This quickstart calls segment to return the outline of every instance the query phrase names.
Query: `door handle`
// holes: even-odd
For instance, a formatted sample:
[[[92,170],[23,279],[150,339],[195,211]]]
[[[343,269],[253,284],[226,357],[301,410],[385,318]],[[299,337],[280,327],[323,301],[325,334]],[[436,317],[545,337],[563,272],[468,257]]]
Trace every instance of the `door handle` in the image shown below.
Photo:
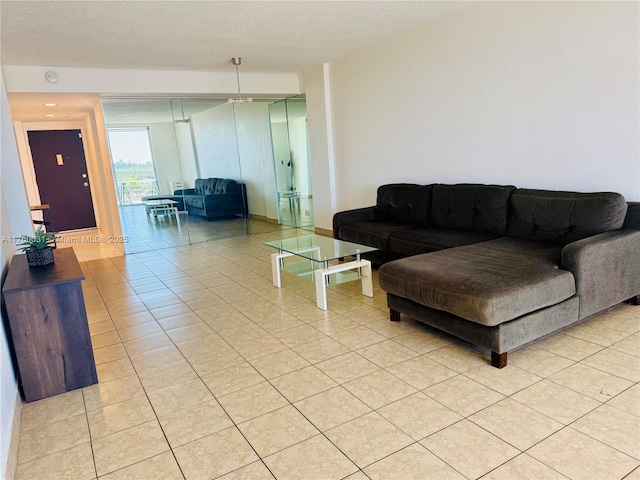
[[[81,175],[83,176],[81,177],[86,179],[87,178],[87,174],[85,173],[84,173]]]
[[[83,185],[84,187],[88,187],[89,185],[89,183],[88,182],[84,182]]]

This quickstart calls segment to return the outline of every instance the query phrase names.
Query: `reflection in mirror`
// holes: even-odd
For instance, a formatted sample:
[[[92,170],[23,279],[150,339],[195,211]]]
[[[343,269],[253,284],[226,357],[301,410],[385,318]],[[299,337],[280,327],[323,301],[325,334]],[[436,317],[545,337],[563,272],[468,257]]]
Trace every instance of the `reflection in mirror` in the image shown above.
[[[276,188],[279,224],[314,230],[314,225],[310,162],[307,124],[306,103],[305,94],[271,104],[269,110]]]
[[[189,217],[189,232],[191,243],[196,243],[247,234],[247,198],[238,156],[238,146],[232,106],[225,100],[181,99],[172,99],[172,105],[183,188],[181,190],[185,207]]]
[[[275,182],[268,109],[271,101],[254,99],[252,103],[232,103],[237,133],[237,146],[239,154],[241,171],[247,188],[247,196],[249,211],[249,233],[253,235],[276,231],[283,228],[278,221],[278,213],[274,186]]]
[[[177,98],[105,98],[103,102],[123,232],[130,240],[124,245],[127,254],[185,245],[240,235],[265,233],[293,227],[314,227],[306,129],[306,107],[302,96],[298,102],[276,103],[284,109],[280,119],[270,121],[271,100],[256,100],[251,103],[228,103],[226,99]],[[286,180],[277,188],[274,154],[277,145],[271,140],[275,122],[283,129],[286,152]],[[117,135],[140,137],[141,146],[121,148]],[[286,197],[291,192],[298,195]]]
[[[123,234],[127,239],[124,245],[125,253],[135,253],[189,244],[188,225],[181,200],[173,197],[174,187],[182,181],[178,161],[178,157],[170,103],[169,99],[153,98],[140,99],[130,98],[103,99],[103,107],[108,137],[112,167]]]

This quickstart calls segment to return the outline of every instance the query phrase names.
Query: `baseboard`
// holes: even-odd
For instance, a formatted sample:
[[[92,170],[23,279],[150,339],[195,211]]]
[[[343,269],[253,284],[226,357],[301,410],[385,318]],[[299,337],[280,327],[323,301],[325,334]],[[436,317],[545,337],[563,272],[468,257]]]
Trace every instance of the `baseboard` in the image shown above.
[[[329,237],[333,238],[333,230],[319,227],[315,227],[315,233],[320,235]]]
[[[259,220],[265,222],[273,224],[278,224],[278,220],[273,218],[269,218],[263,215],[249,214],[248,216],[250,220],[251,219]]]
[[[6,462],[4,470],[4,478],[7,480],[14,480],[17,464],[18,448],[21,422],[22,402],[20,392],[17,391],[11,427],[11,432]]]

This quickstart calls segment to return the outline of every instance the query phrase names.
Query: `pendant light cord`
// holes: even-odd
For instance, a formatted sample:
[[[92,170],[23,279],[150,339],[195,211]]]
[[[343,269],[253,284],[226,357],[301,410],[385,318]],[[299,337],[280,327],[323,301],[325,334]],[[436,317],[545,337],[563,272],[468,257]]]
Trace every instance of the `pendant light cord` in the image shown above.
[[[239,71],[239,67],[236,63],[235,68],[236,68],[237,82],[238,89],[239,101],[242,102],[241,91],[240,86]]]

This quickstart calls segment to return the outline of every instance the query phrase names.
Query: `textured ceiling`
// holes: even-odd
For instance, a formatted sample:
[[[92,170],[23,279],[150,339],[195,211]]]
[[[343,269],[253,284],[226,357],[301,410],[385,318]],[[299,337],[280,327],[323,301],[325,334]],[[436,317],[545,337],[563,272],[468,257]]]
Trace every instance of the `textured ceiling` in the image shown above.
[[[474,2],[424,1],[139,1],[24,1],[2,0],[0,4],[1,50],[2,63],[9,65],[39,65],[43,66],[218,71],[228,70],[230,57],[243,57],[243,70],[249,72],[297,73],[310,66],[337,59],[371,45],[391,39],[403,33],[467,10],[474,6]]]

